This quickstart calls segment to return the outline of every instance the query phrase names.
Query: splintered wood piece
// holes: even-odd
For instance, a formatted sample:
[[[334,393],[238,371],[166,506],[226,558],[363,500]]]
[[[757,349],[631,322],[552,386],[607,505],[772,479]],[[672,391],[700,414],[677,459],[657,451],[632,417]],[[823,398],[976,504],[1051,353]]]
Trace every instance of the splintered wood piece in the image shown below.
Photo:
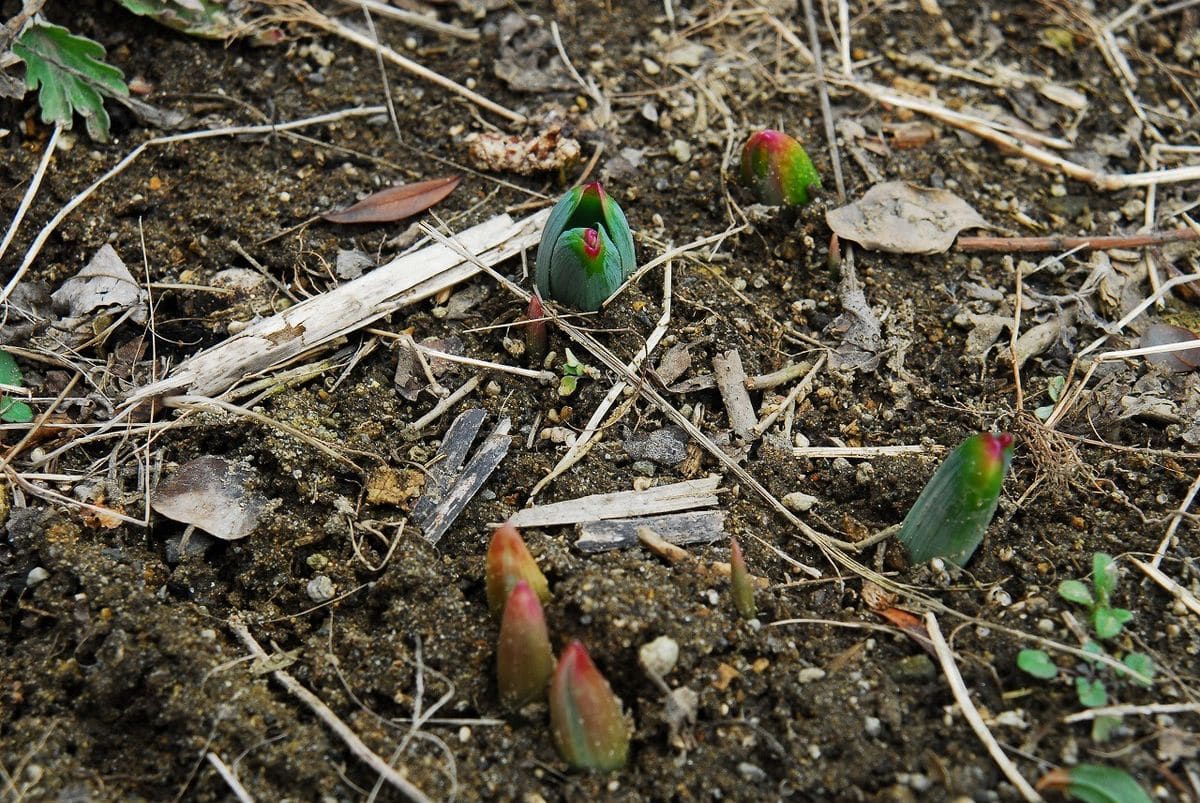
[[[724,403],[730,426],[737,435],[744,440],[750,439],[752,431],[757,423],[757,417],[746,386],[746,378],[739,352],[734,349],[713,357],[713,367],[716,384]]]
[[[341,224],[383,223],[399,221],[423,211],[445,199],[459,184],[461,177],[454,175],[408,184],[393,186],[373,193],[347,208],[322,214],[322,218],[329,222]]]
[[[718,502],[716,491],[721,479],[718,474],[704,478],[649,488],[643,491],[625,491],[593,495],[519,510],[509,521],[518,528],[542,527],[667,513],[715,506]]]
[[[692,544],[709,544],[726,536],[723,527],[727,512],[722,510],[708,510],[644,517],[586,522],[579,525],[575,547],[584,552],[593,553],[630,547],[638,544],[638,528],[649,527],[665,541],[673,545]]]
[[[511,419],[505,417],[486,439],[467,464],[446,496],[426,522],[420,522],[425,538],[431,543],[436,544],[506,456],[512,442],[510,434]]]
[[[410,518],[423,527],[431,518],[459,473],[469,451],[486,417],[486,411],[480,408],[465,411],[455,418],[445,434],[432,466],[429,471],[424,492],[413,507]]]
[[[305,300],[251,326],[228,339],[183,361],[164,379],[137,390],[126,403],[131,407],[153,398],[180,393],[191,395],[218,395],[250,375],[267,372],[311,350],[368,325],[409,304],[419,301],[478,273],[482,269],[450,247],[439,243],[400,257],[330,291]],[[544,210],[515,223],[508,215],[497,216],[458,234],[454,239],[483,265],[492,266],[536,244],[550,210]]]

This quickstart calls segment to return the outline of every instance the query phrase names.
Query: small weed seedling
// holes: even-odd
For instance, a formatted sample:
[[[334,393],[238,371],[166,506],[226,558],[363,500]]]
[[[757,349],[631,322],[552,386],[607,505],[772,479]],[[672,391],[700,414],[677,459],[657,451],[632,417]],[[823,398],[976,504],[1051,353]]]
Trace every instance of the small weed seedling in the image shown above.
[[[1118,580],[1117,567],[1110,555],[1094,553],[1091,588],[1082,580],[1066,580],[1059,584],[1058,593],[1064,600],[1087,607],[1093,631],[1099,641],[1089,640],[1083,645],[1084,652],[1098,656],[1107,654],[1100,642],[1116,637],[1133,615],[1128,609],[1112,607],[1112,599]],[[1095,659],[1087,659],[1087,666],[1073,679],[1080,704],[1090,709],[1109,705],[1108,691],[1101,673],[1108,668]],[[1128,677],[1132,682],[1148,687],[1155,670],[1152,659],[1144,653],[1128,652],[1118,658],[1126,670],[1113,670],[1118,677]],[[1059,668],[1044,650],[1024,649],[1017,656],[1017,666],[1036,678],[1049,679],[1058,676]],[[1105,742],[1121,719],[1112,716],[1100,716],[1093,720],[1092,737],[1095,742]]]

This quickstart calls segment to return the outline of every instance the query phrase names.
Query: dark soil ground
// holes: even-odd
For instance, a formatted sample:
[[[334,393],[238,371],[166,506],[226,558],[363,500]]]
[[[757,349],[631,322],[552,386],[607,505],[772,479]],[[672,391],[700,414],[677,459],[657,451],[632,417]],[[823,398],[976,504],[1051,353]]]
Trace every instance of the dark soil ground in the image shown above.
[[[586,556],[567,527],[525,533],[554,590],[547,612],[555,648],[583,639],[634,723],[630,765],[609,775],[569,773],[550,743],[544,708],[505,718],[492,680],[495,635],[481,578],[489,524],[511,516],[566,448],[529,432],[565,405],[554,387],[503,373],[413,440],[401,431],[435,404],[428,391],[410,403],[395,392],[393,343],[259,401],[256,410],[357,456],[368,452],[397,470],[428,462],[453,414],[473,405],[512,419],[513,447],[490,481],[435,549],[409,527],[383,569],[384,541],[362,535],[364,521],[391,536],[405,509],[365,503],[364,476],[280,431],[232,414],[194,414],[181,426],[79,444],[34,470],[32,461],[84,434],[130,391],[257,316],[332,287],[339,248],[390,258],[405,224],[353,228],[320,222],[276,234],[377,187],[456,172],[471,131],[522,129],[393,67],[388,69],[403,144],[385,116],[352,117],[287,136],[217,138],[152,148],[67,218],[45,245],[22,287],[54,291],[107,243],[154,288],[154,330],[128,322],[82,349],[8,311],[2,343],[42,355],[20,361],[40,412],[83,370],[59,412],[82,426],[3,459],[36,486],[143,516],[146,461],[164,476],[198,455],[218,455],[253,467],[258,492],[285,501],[251,536],[177,560],[182,525],[153,513],[148,527],[105,521],[82,508],[0,483],[0,785],[5,800],[229,800],[232,792],[204,757],[220,755],[256,800],[365,800],[379,780],[313,714],[253,663],[226,623],[240,615],[263,647],[287,652],[290,672],[434,800],[1018,800],[958,710],[938,664],[866,607],[860,578],[838,570],[759,498],[727,475],[721,504],[754,572],[770,579],[754,623],[737,618],[724,580],[669,564],[640,548]],[[1065,317],[1066,325],[1022,366],[1023,411],[1006,347],[971,353],[969,315],[1013,314],[1017,271],[1004,254],[897,255],[857,251],[857,271],[887,339],[876,367],[822,371],[795,410],[793,429],[755,445],[744,466],[777,497],[801,490],[818,500],[803,518],[820,531],[851,541],[900,521],[938,462],[934,455],[799,460],[780,445],[801,434],[814,446],[954,445],[977,430],[1014,430],[1019,444],[997,515],[968,572],[951,579],[868,552],[859,556],[969,618],[938,614],[977,707],[1027,779],[1080,761],[1123,767],[1159,799],[1196,799],[1198,619],[1128,562],[1154,553],[1197,471],[1197,376],[1166,373],[1140,359],[1111,364],[1052,434],[1031,415],[1079,350],[1150,291],[1139,254],[1114,254],[1116,297],[1108,303],[1083,285],[1098,263],[1082,251],[1025,278],[1023,329]],[[796,216],[767,216],[719,246],[676,261],[668,342],[692,343],[690,378],[709,373],[712,356],[736,348],[753,376],[840,346],[838,277],[830,272],[824,208],[838,205],[812,70],[777,25],[807,43],[803,13],[791,2],[682,3],[668,21],[662,4],[562,2],[435,6],[440,19],[479,28],[478,42],[457,41],[378,18],[381,40],[532,120],[528,135],[554,114],[583,145],[583,159],[560,175],[471,174],[437,212],[456,231],[510,209],[517,218],[559,196],[602,144],[596,171],[627,212],[643,262],[665,249],[727,230],[751,201],[736,185],[730,157],[756,127],[781,127],[808,143],[828,192]],[[1026,118],[1078,143],[1072,157],[1113,173],[1143,170],[1152,136],[1136,116],[1082,12],[1070,3],[944,2],[941,22],[913,3],[850,3],[854,76]],[[383,101],[375,54],[310,28],[274,48],[187,38],[99,2],[48,5],[47,17],[103,42],[114,65],[153,88],[145,101],[187,114],[187,128],[290,120]],[[1143,225],[1145,189],[1103,193],[954,130],[833,86],[833,113],[867,132],[861,161],[842,149],[849,198],[888,178],[953,190],[1005,234],[1126,234]],[[1135,615],[1110,652],[1147,651],[1159,667],[1153,688],[1143,688],[1056,651],[1059,678],[1041,682],[1017,670],[1018,630],[1078,647],[1087,616],[1055,595],[1059,580],[1088,576],[1094,551],[1113,553],[1123,570],[1116,601]],[[1137,81],[1136,96],[1166,143],[1195,146],[1200,43],[1194,7],[1116,32]],[[67,201],[155,131],[116,106],[111,144],[68,133],[0,270],[7,282],[41,226]],[[501,23],[515,13],[535,32],[557,18],[571,61],[612,102],[609,122],[576,84],[518,93],[496,75]],[[480,277],[457,292],[488,291],[457,320],[429,299],[379,325],[415,337],[462,337],[465,355],[517,365],[501,341],[522,308],[494,280]],[[635,466],[622,441],[666,425],[661,412],[639,401],[579,466],[540,494],[542,503],[685,477],[681,466]],[[29,97],[0,111],[0,216],[10,221],[50,134]],[[637,666],[637,648],[661,634],[677,640],[680,660],[667,681],[699,694],[698,718],[684,738],[671,739],[661,693]],[[661,271],[651,271],[617,307],[590,322],[619,356],[632,356],[661,313]],[[1193,704],[1192,712],[1127,715],[1106,742],[1062,717],[1082,710],[1071,677],[1104,677],[1111,702]],[[986,85],[914,61],[980,73],[1001,64],[1084,93],[1087,109],[1075,113],[1025,87]],[[1200,586],[1196,516],[1188,515],[1167,547],[1161,569],[1194,594]],[[672,395],[714,438],[729,428],[719,394],[712,389]],[[233,296],[212,293],[221,270],[251,267],[235,242],[273,277]],[[582,428],[614,378],[583,379],[562,426]],[[1156,229],[1182,225],[1172,214],[1196,199],[1196,182],[1158,189]],[[1149,250],[1160,275],[1197,272],[1195,246]],[[1195,297],[1169,296],[1161,317],[1197,329]],[[894,125],[926,124],[934,138],[897,148]],[[318,607],[307,591],[317,574],[331,579],[339,599]],[[841,67],[821,8],[817,8],[829,70]],[[703,561],[728,560],[727,542],[692,549]],[[1146,316],[1103,349],[1135,346]],[[765,545],[823,571],[814,582]],[[640,166],[616,162],[626,148],[642,152]],[[25,428],[7,425],[0,436],[11,447]],[[462,369],[443,380],[453,388],[472,375]],[[722,469],[702,456],[699,475]],[[517,259],[501,270],[521,281]]]

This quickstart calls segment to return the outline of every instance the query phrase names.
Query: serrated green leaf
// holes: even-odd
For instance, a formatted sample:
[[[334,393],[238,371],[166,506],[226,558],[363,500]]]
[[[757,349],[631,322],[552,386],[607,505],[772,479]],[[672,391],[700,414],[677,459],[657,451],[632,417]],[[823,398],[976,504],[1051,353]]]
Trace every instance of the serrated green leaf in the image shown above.
[[[1150,799],[1133,778],[1123,769],[1083,763],[1067,770],[1067,792],[1069,796],[1085,803],[1150,803]]]
[[[1080,704],[1089,708],[1101,707],[1107,705],[1108,700],[1105,686],[1101,680],[1090,680],[1078,676],[1075,680],[1077,694]]]
[[[33,410],[24,402],[9,398],[0,392],[0,422],[9,423],[29,423],[33,418]],[[23,387],[22,374],[15,360],[9,352],[0,349],[0,384],[16,387]]]
[[[207,0],[120,0],[121,4],[132,13],[150,18],[161,24],[189,35],[207,38],[227,38],[237,34],[240,27],[238,21],[231,18],[223,5]]]
[[[72,126],[74,113],[78,113],[84,118],[89,135],[98,141],[108,141],[109,117],[104,108],[104,96],[128,96],[128,91],[122,71],[104,62],[105,50],[100,44],[90,39],[73,35],[66,28],[46,23],[37,23],[28,27],[12,45],[13,53],[26,63],[26,84],[28,89],[40,88],[38,94],[42,122],[57,123],[68,129]]]
[[[1069,601],[1089,606],[1094,603],[1094,599],[1086,584],[1078,580],[1064,580],[1059,584],[1058,591],[1059,596]]]
[[[1042,679],[1049,679],[1055,677],[1058,672],[1058,668],[1045,651],[1036,649],[1021,649],[1017,657],[1017,664],[1020,669],[1033,676]]]
[[[1093,611],[1093,626],[1097,636],[1102,639],[1113,638],[1121,632],[1123,625],[1132,618],[1131,612],[1125,609],[1100,606]]]
[[[1134,672],[1147,678],[1153,678],[1155,671],[1154,663],[1152,658],[1144,653],[1136,652],[1131,652],[1123,657],[1122,663]],[[1132,681],[1145,687],[1152,686],[1151,682],[1141,680],[1136,677],[1131,677]],[[1125,671],[1119,674],[1126,675]]]

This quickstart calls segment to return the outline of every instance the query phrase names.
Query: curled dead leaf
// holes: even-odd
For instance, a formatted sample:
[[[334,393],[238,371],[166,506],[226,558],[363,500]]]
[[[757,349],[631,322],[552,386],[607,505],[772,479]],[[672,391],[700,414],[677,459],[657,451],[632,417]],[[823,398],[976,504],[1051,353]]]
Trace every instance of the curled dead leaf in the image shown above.
[[[461,180],[461,176],[446,176],[412,184],[398,185],[374,193],[345,209],[323,213],[322,218],[330,222],[341,224],[384,223],[398,221],[419,213],[442,201],[457,187]]]

